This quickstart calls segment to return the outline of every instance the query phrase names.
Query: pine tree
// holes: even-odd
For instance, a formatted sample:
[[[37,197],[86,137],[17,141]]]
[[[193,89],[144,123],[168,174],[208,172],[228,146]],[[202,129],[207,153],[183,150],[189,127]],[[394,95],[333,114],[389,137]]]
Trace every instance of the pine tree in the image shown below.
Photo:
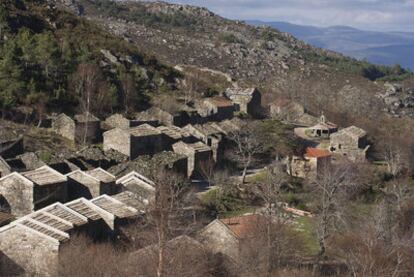
[[[25,87],[24,72],[21,60],[22,53],[20,48],[16,44],[14,41],[10,41],[2,47],[1,55],[2,59],[0,61],[0,106],[3,111],[3,116],[5,110],[9,109],[24,97]]]

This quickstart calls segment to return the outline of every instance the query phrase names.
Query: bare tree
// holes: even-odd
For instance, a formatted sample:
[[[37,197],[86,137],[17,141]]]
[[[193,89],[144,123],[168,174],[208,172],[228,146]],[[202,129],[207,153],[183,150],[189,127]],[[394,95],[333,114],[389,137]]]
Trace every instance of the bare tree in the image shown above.
[[[214,181],[215,169],[216,164],[212,156],[210,154],[210,156],[207,160],[203,160],[200,165],[199,168],[201,174],[204,179],[208,182],[208,186],[214,185]]]
[[[236,148],[235,155],[237,159],[243,166],[242,178],[241,183],[244,184],[246,178],[247,170],[252,163],[256,155],[263,151],[263,145],[259,138],[260,132],[258,126],[253,122],[248,122],[242,124],[239,129],[234,131],[229,134],[229,138],[236,144]]]
[[[354,173],[349,165],[339,165],[341,166],[325,168],[316,182],[317,189],[321,197],[319,205],[319,212],[317,218],[317,232],[320,249],[320,256],[325,256],[327,240],[331,235],[337,222],[341,221],[341,206],[340,208],[341,200],[341,196],[343,197],[345,193],[349,191],[353,186]]]
[[[384,159],[387,166],[387,170],[391,177],[391,181],[389,185],[384,192],[387,195],[391,195],[395,197],[396,203],[398,210],[401,210],[401,206],[404,201],[408,196],[409,188],[402,181],[401,183],[401,178],[406,168],[407,168],[408,160],[401,148],[395,145],[387,145],[384,150]]]
[[[165,268],[167,263],[166,258],[166,244],[174,230],[172,228],[173,221],[178,220],[178,218],[184,209],[183,203],[183,199],[186,189],[184,180],[171,172],[162,171],[157,173],[154,172],[151,177],[155,185],[155,196],[152,202],[149,204],[147,214],[150,221],[155,227],[157,235],[157,245],[158,243],[157,254],[158,258],[157,265],[157,277],[166,276]]]
[[[98,66],[93,64],[80,64],[78,67],[76,72],[71,76],[70,81],[72,88],[75,92],[78,97],[82,112],[85,114],[87,122],[92,111],[100,107],[102,103],[98,103],[98,99],[103,97],[99,97],[100,91],[103,87],[103,83],[105,82],[102,72]],[[86,142],[88,130],[88,124],[86,121],[83,139],[84,145]]]
[[[280,256],[279,249],[280,251],[278,239],[273,236],[273,228],[276,222],[280,225],[284,223],[283,217],[283,213],[281,209],[281,195],[282,187],[286,181],[286,174],[283,170],[281,163],[275,163],[267,168],[266,175],[266,180],[263,182],[254,186],[255,195],[264,203],[264,212],[265,224],[264,233],[266,240],[266,245],[265,245],[267,276],[271,276],[273,270],[273,266],[275,261],[275,257],[278,257],[276,263],[280,264]]]

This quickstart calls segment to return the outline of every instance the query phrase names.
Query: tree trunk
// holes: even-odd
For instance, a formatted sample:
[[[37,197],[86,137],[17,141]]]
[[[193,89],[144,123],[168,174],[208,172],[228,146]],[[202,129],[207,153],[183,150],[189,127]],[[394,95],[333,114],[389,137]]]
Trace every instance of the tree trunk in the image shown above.
[[[272,217],[271,219],[272,213],[271,211],[272,207],[270,202],[268,205],[269,212],[267,221],[267,231],[266,229],[267,235],[267,276],[270,277],[272,274],[272,246],[271,231]]]
[[[167,221],[165,220],[165,216],[163,211],[161,211],[160,219],[158,229],[158,242],[159,240],[158,247],[158,260],[157,273],[157,277],[161,277],[164,276],[165,253],[166,235],[166,227]]]
[[[243,171],[242,176],[242,180],[241,184],[245,184],[246,174],[247,176],[247,170],[250,165],[251,161],[251,159],[249,156],[248,160],[245,165]]]

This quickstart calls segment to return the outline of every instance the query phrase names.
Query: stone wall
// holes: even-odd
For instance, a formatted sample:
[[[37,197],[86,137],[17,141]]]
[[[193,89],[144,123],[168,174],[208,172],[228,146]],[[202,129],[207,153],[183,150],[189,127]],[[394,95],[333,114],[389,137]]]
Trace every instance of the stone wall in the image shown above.
[[[76,142],[80,143],[84,143],[85,142],[89,144],[92,143],[96,143],[100,141],[101,141],[101,133],[100,122],[98,121],[92,121],[88,122],[76,122],[75,125],[75,138]]]
[[[105,128],[111,129],[114,128],[127,129],[131,127],[131,121],[120,114],[115,114],[105,119],[107,120],[104,121]]]
[[[33,190],[34,194],[33,195],[34,210],[37,210],[47,206],[56,202],[60,202],[62,203],[67,202],[68,191],[67,190],[67,182],[62,183],[57,183],[46,185],[39,186],[35,186]]]
[[[32,183],[15,174],[14,174],[0,181],[0,195],[2,195],[8,203],[11,209],[11,213],[16,217],[20,217],[30,213],[34,210],[34,197],[33,192],[34,188]]]
[[[63,114],[60,114],[54,121],[52,125],[52,129],[58,134],[72,141],[75,141],[75,124],[74,120],[67,116]]]
[[[221,253],[226,255],[234,259],[234,260],[238,260],[239,254],[239,242],[237,238],[232,235],[226,226],[218,220],[216,220],[211,223],[204,229],[202,231],[199,235],[199,239],[201,243],[214,253]]]
[[[112,149],[117,151],[129,157],[131,156],[131,139],[130,135],[128,131],[117,128],[112,130],[108,131],[103,134],[103,147],[104,151],[107,151]]]
[[[1,250],[6,258],[12,261],[18,266],[25,270],[27,276],[55,276],[58,264],[58,258],[59,244],[51,240],[39,235],[33,233],[20,226],[14,226],[12,231],[8,231],[0,232],[0,252]]]
[[[253,94],[251,99],[247,104],[247,113],[253,116],[258,116],[260,115],[262,111],[261,100],[261,96],[260,92],[256,90]]]
[[[69,199],[72,200],[83,197],[89,199],[97,197],[102,194],[101,187],[101,182],[89,176],[84,173],[78,171],[73,173],[68,176],[69,181],[68,184],[68,191]]]
[[[141,155],[152,155],[156,153],[162,152],[163,150],[167,150],[166,147],[163,142],[163,135],[161,134],[156,134],[158,135],[138,136],[132,136],[131,139],[131,153],[130,158],[134,159]]]

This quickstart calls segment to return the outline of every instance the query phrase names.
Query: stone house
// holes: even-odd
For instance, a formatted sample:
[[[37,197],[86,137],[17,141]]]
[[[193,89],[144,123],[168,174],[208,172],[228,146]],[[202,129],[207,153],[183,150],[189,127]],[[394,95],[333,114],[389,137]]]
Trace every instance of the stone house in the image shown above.
[[[223,130],[218,123],[207,123],[202,125],[187,125],[182,129],[189,133],[194,137],[200,140],[205,144],[210,147],[213,152],[213,157],[215,161],[220,160],[223,149],[223,141],[226,131]]]
[[[22,270],[25,276],[57,276],[57,272],[60,252],[66,246],[68,241],[77,238],[72,235],[81,231],[95,239],[106,239],[113,238],[118,232],[119,227],[126,219],[136,217],[140,213],[134,208],[129,206],[115,198],[105,195],[89,200],[82,198],[65,204],[57,203],[52,204],[18,219],[7,225],[0,228],[0,251],[4,255],[0,259],[5,259],[15,267]]]
[[[307,148],[305,153],[302,157],[294,156],[288,160],[287,172],[292,176],[302,178],[315,179],[322,174],[326,170],[330,167],[331,163],[331,154],[328,150],[313,148]]]
[[[254,116],[260,116],[262,112],[261,99],[261,95],[260,91],[256,88],[251,88],[243,89],[236,87],[228,88],[225,92],[225,96],[231,100],[235,105],[235,110]]]
[[[11,168],[9,164],[0,156],[0,178],[5,176],[11,173]]]
[[[150,180],[144,176],[140,174],[135,171],[133,171],[120,178],[116,182],[116,184],[123,186],[123,190],[129,191],[135,194],[141,202],[147,205],[155,195],[155,183]]]
[[[148,122],[143,122],[139,120],[132,120],[125,117],[121,114],[113,114],[105,119],[105,120],[102,124],[105,129],[108,130],[115,128],[126,129],[127,129],[138,126]]]
[[[4,177],[0,178],[0,195],[2,195],[14,216],[20,217],[54,202],[65,202],[67,199],[67,177],[46,165],[35,170],[20,173],[14,172]]]
[[[217,219],[213,221],[201,230],[198,235],[199,241],[214,253],[221,253],[231,258],[235,261],[240,261],[240,255],[243,250],[244,244],[250,240],[262,235],[259,231],[260,226],[264,224],[264,217],[258,214],[252,214],[222,219]]]
[[[188,114],[184,111],[178,111],[174,113],[171,113],[161,109],[157,107],[151,107],[151,108],[141,113],[141,117],[145,114],[149,117],[156,119],[159,123],[167,126],[174,125],[180,127],[185,125],[189,123],[189,118]]]
[[[309,128],[305,131],[308,136],[318,138],[328,138],[334,133],[338,131],[338,126],[335,124],[326,120],[326,117],[322,114],[319,120],[319,123]]]
[[[346,128],[342,129],[338,132],[332,135],[330,139],[330,151],[333,153],[337,153],[347,157],[349,160],[357,162],[362,162],[366,160],[366,153],[370,146],[367,143],[367,132],[364,130],[355,126],[351,126]]]
[[[164,144],[169,151],[171,147],[175,142],[181,141],[188,142],[192,142],[194,141],[194,137],[186,130],[182,128],[175,126],[170,125],[172,126],[161,126],[157,127],[157,131],[158,130],[163,134]]]
[[[205,144],[201,142],[191,143],[185,143],[180,141],[174,144],[173,147],[174,152],[187,156],[187,177],[194,177],[195,175],[199,175],[202,170],[203,164],[211,162],[213,158],[213,154],[211,148]]]
[[[131,159],[134,159],[141,155],[152,155],[162,151],[168,149],[168,145],[164,145],[165,140],[162,132],[154,127],[147,124],[144,124],[137,127],[125,129],[116,128],[106,132],[103,135],[104,139],[103,146],[104,151],[107,151],[111,149],[115,150],[127,156]]]
[[[105,170],[99,167],[92,170],[87,171],[86,173],[91,176],[99,180],[105,189],[104,189],[102,194],[112,195],[120,192],[120,188],[119,186],[115,184],[116,180],[116,177],[112,174]]]
[[[165,247],[165,261],[172,261],[166,263],[165,271],[168,276],[203,276],[203,274],[207,269],[202,261],[206,262],[213,257],[212,256],[205,246],[196,240],[186,235],[181,235],[166,242]],[[136,274],[138,276],[150,276],[152,273],[157,271],[158,251],[158,244],[153,244],[143,248],[142,248],[129,254],[127,258],[127,263],[130,265],[140,265]]]
[[[0,135],[0,156],[1,156],[6,159],[11,158],[24,153],[24,147],[23,136],[12,133],[7,131],[1,130]]]
[[[227,119],[232,119],[235,109],[233,102],[227,98],[220,96],[215,96],[217,97],[204,98],[196,102],[195,106],[199,115],[204,118],[205,118],[209,121],[221,121]]]
[[[318,119],[315,117],[307,113],[304,107],[300,103],[283,98],[279,98],[272,102],[269,106],[269,111],[270,117],[276,119],[305,126],[312,126],[318,123]]]
[[[95,143],[101,140],[101,135],[100,120],[91,114],[83,114],[75,115],[73,119],[66,115],[62,113],[56,117],[52,124],[52,129],[58,134],[72,141],[79,143],[83,143],[84,141],[87,143]]]
[[[83,197],[89,199],[105,194],[111,195],[121,191],[117,190],[117,186],[114,181],[110,182],[104,182],[94,176],[102,176],[107,181],[110,179],[102,175],[106,174],[105,172],[100,173],[96,171],[91,171],[92,175],[88,172],[84,172],[80,170],[76,170],[65,175],[68,177],[68,196],[69,200],[78,198]]]

